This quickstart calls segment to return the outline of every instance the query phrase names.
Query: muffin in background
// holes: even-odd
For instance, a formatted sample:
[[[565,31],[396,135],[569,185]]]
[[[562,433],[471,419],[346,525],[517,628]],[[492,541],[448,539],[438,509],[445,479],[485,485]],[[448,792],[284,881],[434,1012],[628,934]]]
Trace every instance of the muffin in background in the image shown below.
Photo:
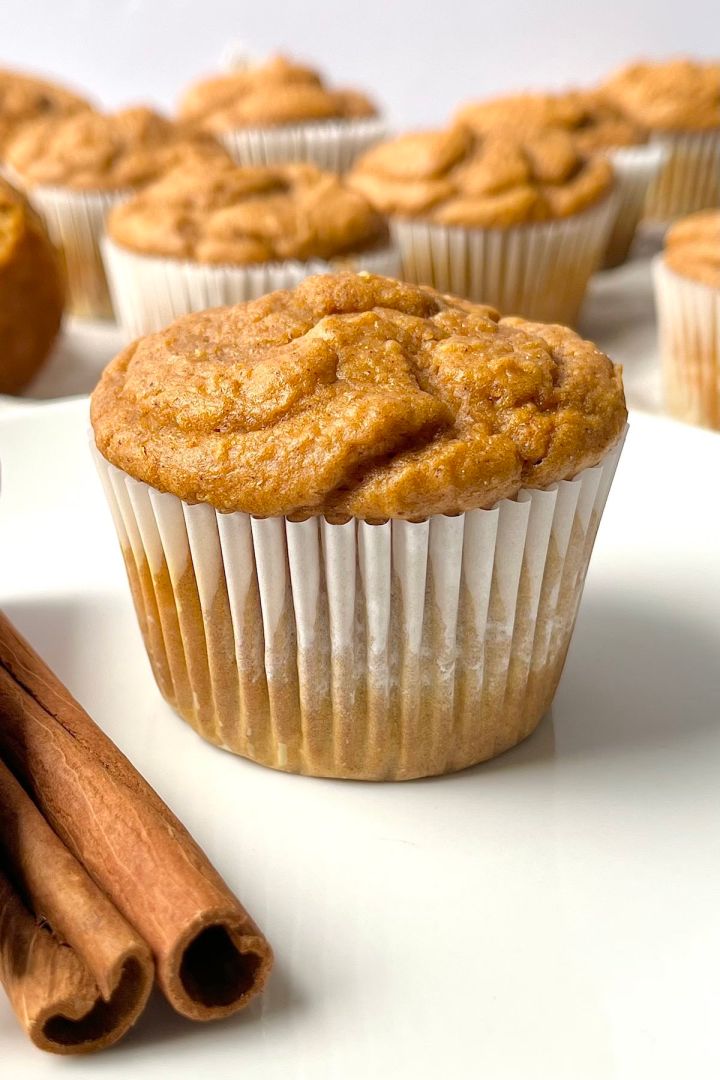
[[[552,702],[572,632],[593,543],[622,442],[626,418],[620,371],[597,348],[565,328],[502,318],[492,309],[387,278],[346,273],[307,278],[296,287],[243,304],[184,316],[160,333],[141,338],[110,363],[91,399],[96,459],[114,517],[141,628],[158,685],[170,704],[206,739],[253,760],[285,771],[358,779],[405,779],[454,771],[498,755],[530,734]]]
[[[609,236],[603,262],[604,267],[618,266],[627,259],[642,215],[649,187],[660,173],[666,154],[662,146],[650,143],[647,130],[632,120],[599,90],[571,90],[561,93],[525,93],[470,103],[457,111],[455,120],[481,135],[500,130],[516,136],[548,128],[562,130],[571,136],[577,149],[584,155],[603,153],[609,157],[614,169],[616,214]]]
[[[476,136],[467,127],[456,126],[447,130],[406,134],[372,148],[357,163],[347,180],[388,216],[402,257],[404,278],[539,320],[573,323],[577,317],[589,279],[602,258],[613,213],[613,169],[605,157],[580,155],[567,133],[554,129],[533,130],[519,137],[495,131]]]
[[[375,104],[360,91],[330,88],[317,71],[300,65],[284,57],[275,57],[263,63],[243,67],[199,82],[191,86],[182,98],[179,111],[181,118],[217,135],[225,144],[236,161],[243,165],[271,165],[292,162],[309,162],[329,171],[346,172],[357,156],[382,137],[385,129]]]
[[[57,253],[50,241],[41,220],[22,195],[0,178],[0,394],[16,394],[27,385],[45,361],[61,326],[64,297],[61,264]]]
[[[695,210],[720,206],[720,64],[681,59],[662,62],[637,62],[623,69],[602,84],[601,92],[635,122],[647,128],[652,142],[663,146],[667,155],[664,167],[648,193],[644,215],[651,221],[665,223]]]
[[[183,313],[252,299],[280,288],[291,287],[308,275],[340,269],[368,270],[389,275],[399,273],[400,261],[384,220],[362,194],[346,186],[340,177],[306,164],[265,167],[240,167],[227,160],[176,169],[111,210],[103,251],[115,312],[130,338],[159,329]]]
[[[666,407],[673,416],[688,422],[720,430],[720,210],[698,211],[678,221],[667,233],[664,252],[654,262],[654,279]]]
[[[24,73],[3,69],[0,72],[0,161],[4,156],[6,145],[15,137],[25,124],[42,118],[72,115],[93,108],[89,102],[74,92],[54,83]]]
[[[177,165],[200,161],[229,160],[227,153],[212,136],[175,123],[144,107],[133,107],[110,115],[88,110],[67,116],[49,117],[24,126],[6,148],[6,162],[18,186],[22,186],[46,222],[49,233],[63,254],[67,274],[69,310],[78,315],[112,316],[112,308],[99,247],[108,210],[132,192]]]

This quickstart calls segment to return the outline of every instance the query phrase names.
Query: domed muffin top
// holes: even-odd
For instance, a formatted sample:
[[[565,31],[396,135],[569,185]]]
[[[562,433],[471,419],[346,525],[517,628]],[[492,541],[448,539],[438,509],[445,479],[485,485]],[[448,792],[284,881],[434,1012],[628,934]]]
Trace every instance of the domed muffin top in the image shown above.
[[[388,241],[388,232],[384,221],[363,195],[345,186],[340,178],[308,164],[267,167],[242,167],[220,161],[199,167],[176,169],[115,208],[108,219],[108,234],[117,244],[143,254],[195,260],[203,263],[244,264],[291,259],[328,258],[362,250]]]
[[[568,134],[558,130],[532,131],[520,138],[494,131],[478,138],[463,126],[445,130],[404,135],[374,147],[359,159],[347,180],[370,199],[381,212],[419,218],[445,225],[473,227],[502,227],[569,216],[598,202],[609,192],[613,181],[612,167],[603,157],[585,157],[578,152]]]
[[[649,129],[663,131],[703,130],[720,127],[720,63],[705,63],[684,59],[677,59],[660,63],[638,62],[623,69],[609,79],[602,87],[602,92],[637,123]]]
[[[500,317],[494,310],[372,274],[344,274],[305,278],[293,291],[278,291],[255,301],[181,317],[165,330],[136,341],[108,365],[92,397],[92,421],[98,449],[105,458],[134,477],[189,502],[208,502],[220,511],[241,511],[260,516],[349,515],[371,521],[457,513],[514,496],[521,486],[544,487],[597,463],[619,438],[626,416],[620,370],[594,346],[566,328]]]
[[[571,134],[578,150],[587,154],[610,149],[641,144],[648,139],[644,129],[630,119],[599,91],[570,91],[556,94],[540,94],[526,93],[467,104],[457,112],[455,119],[480,135],[497,129],[516,135],[549,128],[557,128]]]
[[[19,72],[0,70],[0,152],[4,151],[5,146],[10,139],[15,136],[24,124],[43,117],[54,116],[62,116],[91,109],[91,104],[78,95],[61,86]]]
[[[676,222],[666,234],[664,262],[674,271],[679,274],[715,288],[720,288],[720,210],[704,210],[689,215]]]
[[[283,57],[276,57],[262,64],[246,67],[199,82],[188,89],[180,104],[180,116],[214,132],[223,132],[234,128],[260,126],[277,126],[324,120],[369,118],[377,115],[376,106],[358,91],[330,89],[316,71],[298,65]]]
[[[46,118],[25,126],[7,148],[6,161],[27,185],[56,185],[81,190],[112,190],[135,187],[153,180],[174,166],[195,161],[230,160],[226,151],[208,134],[168,120],[146,107],[132,107],[113,114],[103,114],[93,111],[79,112],[71,116]]]

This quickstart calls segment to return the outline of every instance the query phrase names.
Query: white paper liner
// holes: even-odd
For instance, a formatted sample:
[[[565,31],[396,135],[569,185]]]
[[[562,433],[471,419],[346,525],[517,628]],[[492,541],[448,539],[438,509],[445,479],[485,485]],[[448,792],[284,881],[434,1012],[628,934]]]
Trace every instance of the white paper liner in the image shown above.
[[[302,522],[217,513],[207,504],[189,505],[133,479],[94,453],[122,547],[139,619],[158,685],[171,704],[208,740],[268,766],[308,774],[363,779],[403,779],[458,770],[504,751],[530,734],[550,705],[562,668],[577,612],[591,550],[623,440],[598,465],[545,491],[526,489],[492,509],[412,523],[395,520],[376,526],[354,520],[340,526],[315,517]]]
[[[648,189],[659,174],[668,156],[667,147],[659,143],[619,148],[609,153],[615,174],[616,186],[616,215],[609,234],[602,266],[609,268],[618,266],[627,260],[639,223],[643,216]]]
[[[720,290],[677,274],[668,267],[660,254],[653,262],[653,274],[658,321],[660,350],[666,409],[677,418],[695,424],[720,430]]]
[[[332,120],[264,128],[240,128],[217,134],[232,156],[239,165],[273,165],[292,162],[312,163],[325,170],[340,173],[348,171],[359,156],[385,136],[386,124],[380,117],[355,120]]]
[[[118,321],[130,339],[161,329],[181,315],[211,307],[233,304],[256,298],[274,290],[292,288],[309,275],[342,270],[366,271],[388,276],[397,276],[401,270],[397,249],[390,247],[343,256],[329,261],[314,259],[303,262],[295,260],[249,266],[205,265],[190,261],[143,255],[124,249],[106,237],[101,245],[114,308]]]
[[[540,321],[572,325],[576,322],[589,279],[601,262],[615,211],[614,193],[594,206],[578,214],[548,222],[493,229],[470,229],[396,217],[391,222],[391,228],[401,254],[404,280],[433,286],[441,291],[492,305],[506,315],[515,314]]]
[[[654,223],[667,223],[678,217],[698,210],[720,206],[720,127],[711,131],[690,133],[666,133],[652,135],[652,142],[664,146],[667,156],[666,162],[659,176],[649,189],[645,207],[645,218]]]

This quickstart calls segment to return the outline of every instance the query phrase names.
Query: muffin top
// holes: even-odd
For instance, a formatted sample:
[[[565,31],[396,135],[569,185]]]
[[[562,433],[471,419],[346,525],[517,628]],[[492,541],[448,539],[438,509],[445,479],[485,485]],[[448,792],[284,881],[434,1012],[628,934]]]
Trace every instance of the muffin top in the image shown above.
[[[183,316],[166,329],[136,341],[109,363],[92,397],[92,421],[98,448],[107,460],[136,478],[190,502],[207,502],[223,512],[240,511],[259,516],[325,514],[332,520],[352,516],[375,522],[393,518],[417,519],[490,506],[524,486],[545,487],[597,463],[620,436],[626,417],[620,369],[595,347],[564,327],[501,317],[492,309],[377,275],[347,273],[306,278],[293,291],[279,291],[247,303]]]
[[[599,91],[570,91],[562,94],[537,94],[527,93],[471,103],[461,108],[456,115],[456,120],[481,135],[494,130],[503,130],[515,135],[550,128],[557,128],[571,134],[579,151],[586,154],[604,150],[641,144],[648,139],[644,129],[624,115],[621,110]]]
[[[225,150],[207,133],[170,121],[146,107],[132,107],[110,115],[88,110],[65,117],[51,117],[29,124],[9,143],[6,156],[8,163],[27,185],[57,185],[80,190],[112,190],[135,187],[153,180],[172,167],[197,160],[208,161],[216,159],[231,160]]]
[[[242,167],[222,161],[174,170],[113,210],[108,221],[108,234],[118,245],[145,254],[216,264],[247,264],[290,259],[330,258],[388,242],[388,232],[384,221],[363,195],[346,186],[337,176],[303,164],[271,167]]]
[[[7,70],[0,70],[0,152],[2,152],[10,139],[15,136],[23,125],[31,121],[50,116],[64,116],[91,109],[90,103],[65,88],[34,77]]]
[[[720,210],[704,210],[689,215],[679,220],[671,227],[666,236],[664,258],[667,265],[677,273],[720,290]]]
[[[605,158],[581,156],[566,133],[555,129],[529,132],[521,137],[493,131],[479,137],[459,125],[448,130],[407,134],[375,146],[359,159],[349,177],[349,182],[365,194],[381,212],[425,219],[442,224],[472,227],[502,227],[569,216],[599,201],[609,191],[613,180],[612,168]]]
[[[199,124],[207,130],[217,132],[243,127],[288,125],[315,121],[367,118],[377,116],[377,108],[366,96],[354,90],[330,89],[316,71],[298,65],[283,57],[276,57],[263,64],[244,68],[197,83],[186,92],[180,104],[180,117]]]
[[[652,130],[669,131],[703,130],[720,127],[720,63],[701,63],[686,59],[678,59],[660,63],[637,62],[627,67],[610,78],[602,87],[602,92],[636,122]]]

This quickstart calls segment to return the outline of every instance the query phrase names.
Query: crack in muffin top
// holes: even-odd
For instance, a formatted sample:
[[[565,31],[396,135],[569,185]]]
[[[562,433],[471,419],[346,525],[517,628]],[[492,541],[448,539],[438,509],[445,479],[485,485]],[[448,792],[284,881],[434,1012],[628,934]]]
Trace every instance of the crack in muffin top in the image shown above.
[[[472,227],[503,227],[569,216],[597,203],[609,192],[613,181],[612,169],[606,158],[581,156],[567,132],[551,129],[528,132],[520,138],[495,131],[477,137],[466,127],[458,126],[442,131],[410,133],[380,144],[360,157],[347,180],[366,195],[382,213],[421,218],[438,224]]]
[[[632,64],[618,72],[602,85],[601,91],[635,121],[651,130],[664,131],[700,131],[720,127],[720,62],[705,63],[684,59],[677,59],[659,63],[640,62]]]
[[[79,190],[114,190],[136,187],[153,180],[174,167],[195,162],[231,161],[228,152],[208,133],[171,121],[146,107],[137,106],[109,115],[90,110],[65,117],[48,117],[25,126],[7,148],[7,162],[27,185],[56,185]]]
[[[330,89],[316,71],[296,64],[284,57],[275,57],[263,64],[252,66],[201,81],[188,89],[180,103],[180,116],[216,133],[242,127],[287,125],[327,120],[371,118],[377,116],[377,107],[363,94],[354,90]]]
[[[192,260],[204,263],[243,265],[289,259],[329,259],[388,243],[388,229],[383,219],[363,195],[347,187],[339,177],[308,164],[267,167],[243,167],[220,161],[197,168],[177,169],[115,208],[108,218],[108,233],[119,246],[144,254]]]
[[[256,516],[325,514],[332,520],[354,517],[374,522],[395,518],[414,520],[494,505],[501,498],[514,496],[522,486],[546,487],[599,462],[618,439],[627,418],[620,370],[593,345],[566,328],[501,317],[492,309],[380,276],[348,273],[307,278],[291,291],[279,291],[247,303],[183,316],[165,330],[136,341],[109,364],[92,396],[91,413],[97,448],[107,460],[137,479],[189,502],[206,502],[222,512],[242,511]]]
[[[666,234],[664,258],[665,262],[675,273],[720,290],[720,210],[703,210],[689,215],[677,221]]]
[[[6,144],[18,133],[22,126],[37,119],[50,116],[65,116],[78,112],[91,110],[91,104],[79,95],[61,86],[31,76],[8,70],[0,70],[0,151],[4,151]]]

